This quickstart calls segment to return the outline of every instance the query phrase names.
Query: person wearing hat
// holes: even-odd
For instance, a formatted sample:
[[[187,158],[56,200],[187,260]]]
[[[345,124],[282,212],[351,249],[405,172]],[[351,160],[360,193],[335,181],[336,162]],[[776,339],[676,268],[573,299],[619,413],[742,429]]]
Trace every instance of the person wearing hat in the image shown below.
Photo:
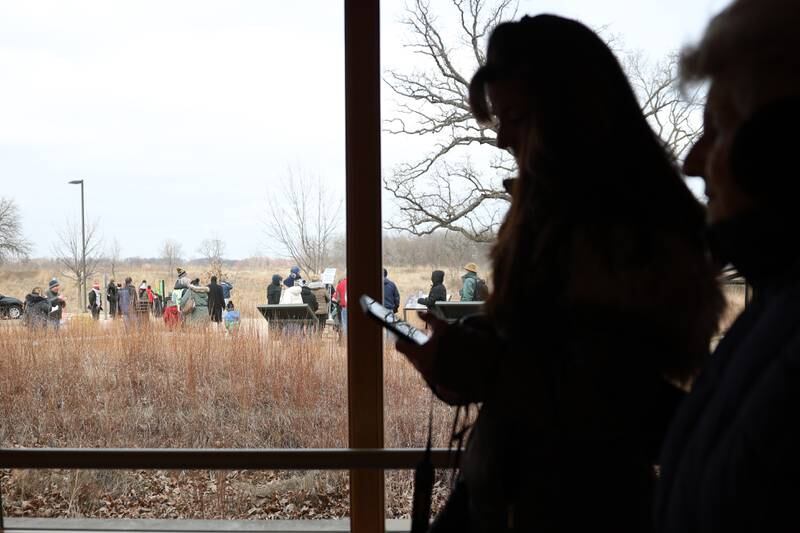
[[[46,296],[50,303],[51,309],[49,314],[49,318],[55,328],[58,329],[63,315],[63,310],[66,305],[66,301],[60,294],[60,284],[56,277],[53,277],[48,284],[48,290]]]
[[[89,303],[89,309],[91,312],[93,320],[99,320],[100,311],[102,310],[102,297],[100,291],[100,287],[99,282],[95,281],[93,285],[91,290],[88,295]]]
[[[293,266],[290,270],[290,275],[283,281],[284,285],[288,288],[292,287],[302,279],[300,272],[300,266]]]
[[[476,292],[478,277],[478,268],[476,264],[471,262],[464,266],[465,273],[462,277],[463,284],[460,290],[460,298],[462,302],[476,301],[477,290]]]
[[[190,284],[190,279],[186,271],[178,266],[177,271],[178,277],[175,284],[174,289],[187,289]]]
[[[24,319],[25,324],[31,328],[46,328],[51,308],[50,304],[47,298],[42,295],[42,289],[39,287],[34,287],[26,297],[26,303]]]

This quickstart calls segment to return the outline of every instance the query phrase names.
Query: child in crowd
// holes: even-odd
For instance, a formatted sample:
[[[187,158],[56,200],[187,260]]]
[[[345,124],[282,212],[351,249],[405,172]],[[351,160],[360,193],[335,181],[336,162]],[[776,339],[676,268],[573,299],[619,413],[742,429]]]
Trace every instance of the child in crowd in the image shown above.
[[[233,301],[229,301],[226,307],[226,312],[224,313],[223,320],[227,335],[235,333],[238,328],[240,324],[240,313],[237,309],[236,311]]]

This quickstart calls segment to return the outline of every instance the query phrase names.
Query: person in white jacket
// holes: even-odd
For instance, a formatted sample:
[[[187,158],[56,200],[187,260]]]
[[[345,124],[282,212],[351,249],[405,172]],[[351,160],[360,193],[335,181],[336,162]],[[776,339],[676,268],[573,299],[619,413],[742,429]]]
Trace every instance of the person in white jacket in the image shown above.
[[[301,286],[298,284],[284,289],[281,295],[279,304],[303,304],[301,293]]]

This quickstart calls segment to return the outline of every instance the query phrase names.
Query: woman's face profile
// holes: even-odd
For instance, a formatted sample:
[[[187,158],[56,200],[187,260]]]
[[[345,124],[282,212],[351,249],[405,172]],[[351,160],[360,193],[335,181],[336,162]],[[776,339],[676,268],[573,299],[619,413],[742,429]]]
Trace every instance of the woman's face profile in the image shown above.
[[[707,100],[704,116],[704,130],[701,136],[692,147],[687,155],[683,165],[685,175],[702,177],[705,183],[706,195],[708,199],[707,208],[711,223],[723,221],[746,211],[752,207],[752,201],[734,179],[730,166],[730,155],[732,143],[741,121],[723,82],[712,81]]]
[[[489,98],[496,121],[497,138],[496,143],[498,148],[505,149],[514,155],[519,166],[523,145],[527,140],[530,134],[530,121],[531,105],[529,93],[522,82],[515,80],[502,80],[489,84],[488,89]]]

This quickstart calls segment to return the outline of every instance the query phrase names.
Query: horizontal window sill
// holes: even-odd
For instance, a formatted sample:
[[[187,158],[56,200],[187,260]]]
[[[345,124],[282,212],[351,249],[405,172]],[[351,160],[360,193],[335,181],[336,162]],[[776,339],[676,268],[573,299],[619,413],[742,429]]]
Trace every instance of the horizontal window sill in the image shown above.
[[[76,518],[72,519],[50,518],[6,518],[4,533],[80,532],[100,533],[105,532],[170,532],[187,533],[194,532],[203,533],[226,532],[283,533],[344,533],[350,531],[350,519],[334,520],[202,520],[190,519],[185,520],[151,519],[108,519]],[[386,521],[386,533],[410,531],[410,520],[392,519]]]

